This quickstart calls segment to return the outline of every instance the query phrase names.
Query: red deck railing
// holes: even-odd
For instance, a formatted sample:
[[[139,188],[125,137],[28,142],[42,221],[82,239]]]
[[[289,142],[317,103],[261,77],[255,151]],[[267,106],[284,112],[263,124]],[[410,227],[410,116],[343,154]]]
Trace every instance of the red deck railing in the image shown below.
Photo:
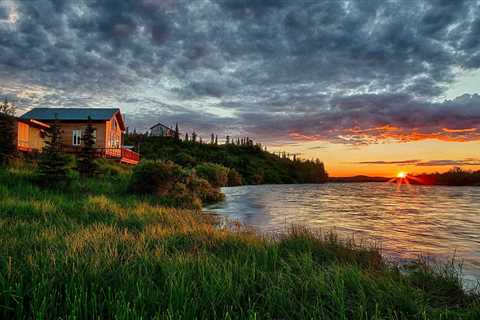
[[[129,149],[121,147],[121,157],[130,160],[138,162],[140,161],[140,154]]]
[[[140,161],[140,154],[129,149],[122,147],[117,148],[95,148],[95,153],[96,157],[103,158],[108,158],[117,159],[123,162],[131,163],[135,164]],[[62,151],[69,153],[80,153],[83,147],[64,146]]]

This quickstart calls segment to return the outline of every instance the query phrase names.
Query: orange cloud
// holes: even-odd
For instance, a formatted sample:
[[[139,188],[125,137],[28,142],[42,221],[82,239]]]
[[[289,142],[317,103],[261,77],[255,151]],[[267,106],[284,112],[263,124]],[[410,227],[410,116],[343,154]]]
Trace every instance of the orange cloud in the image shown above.
[[[381,143],[382,141],[391,142],[411,142],[425,140],[437,140],[447,142],[457,142],[480,141],[480,133],[477,128],[457,129],[452,129],[444,128],[440,130],[428,132],[417,129],[404,129],[389,125],[379,127],[362,129],[357,127],[352,128],[331,130],[325,135],[320,135],[316,134],[310,135],[297,132],[290,132],[289,135],[293,140],[308,141],[328,140],[332,142],[349,143],[359,145]]]
[[[449,133],[454,133],[471,132],[476,132],[477,130],[477,128],[471,128],[459,129],[455,129],[443,128],[442,130]]]

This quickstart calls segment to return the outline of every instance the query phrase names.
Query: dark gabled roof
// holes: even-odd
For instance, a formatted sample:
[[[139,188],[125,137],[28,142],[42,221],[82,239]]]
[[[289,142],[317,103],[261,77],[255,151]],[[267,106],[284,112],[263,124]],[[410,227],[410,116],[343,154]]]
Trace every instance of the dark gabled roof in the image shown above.
[[[107,121],[116,115],[121,127],[125,131],[125,126],[120,113],[120,109],[116,108],[34,108],[21,116],[20,119],[26,119],[24,120],[33,119],[43,121],[52,121],[56,120],[63,121],[87,121],[89,117],[93,121]]]
[[[162,124],[163,123],[158,123],[156,124],[149,129],[151,129],[155,128],[159,126],[163,127],[170,130],[174,130],[172,129],[171,128],[167,126]]]
[[[20,117],[20,118],[25,119],[48,120],[53,120],[57,119],[61,121],[62,120],[88,120],[88,116],[93,120],[108,120],[112,118],[116,113],[120,111],[118,108],[34,108]]]

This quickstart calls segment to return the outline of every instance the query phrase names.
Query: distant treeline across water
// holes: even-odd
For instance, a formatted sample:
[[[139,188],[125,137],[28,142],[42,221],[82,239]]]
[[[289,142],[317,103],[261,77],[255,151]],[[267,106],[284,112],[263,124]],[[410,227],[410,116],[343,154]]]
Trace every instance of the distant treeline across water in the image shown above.
[[[480,186],[480,170],[474,171],[465,170],[458,167],[455,167],[444,173],[426,173],[414,175],[407,175],[402,178],[376,177],[371,177],[362,175],[350,177],[330,177],[327,182],[340,183],[351,183],[374,182],[388,182],[405,184],[426,185],[464,186]]]

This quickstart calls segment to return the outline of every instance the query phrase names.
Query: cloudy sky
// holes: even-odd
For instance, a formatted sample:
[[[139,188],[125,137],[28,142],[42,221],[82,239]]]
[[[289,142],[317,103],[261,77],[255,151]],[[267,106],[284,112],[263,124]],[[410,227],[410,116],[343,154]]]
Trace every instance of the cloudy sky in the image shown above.
[[[125,114],[129,127],[144,130],[159,121],[169,124],[178,122],[181,128],[198,131],[207,137],[213,131],[221,135],[247,135],[267,144],[272,149],[301,153],[304,158],[320,157],[333,175],[367,174],[392,175],[399,170],[416,171],[443,171],[457,164],[470,169],[480,168],[480,1],[474,0],[389,0],[334,0],[330,1],[234,0],[0,0],[0,96],[7,96],[24,110],[37,106],[119,106]]]

